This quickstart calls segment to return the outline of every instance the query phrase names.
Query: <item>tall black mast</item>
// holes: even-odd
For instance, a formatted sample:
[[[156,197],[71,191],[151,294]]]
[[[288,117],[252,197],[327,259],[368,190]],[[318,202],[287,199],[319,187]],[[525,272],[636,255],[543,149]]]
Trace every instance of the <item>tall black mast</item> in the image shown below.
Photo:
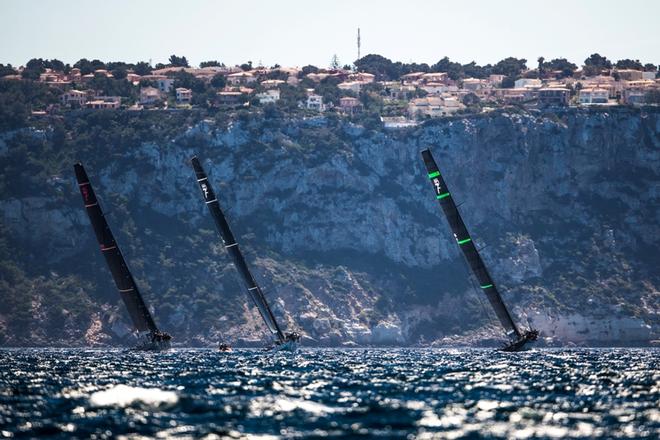
[[[152,334],[160,334],[154,320],[145,303],[129,270],[102,211],[83,165],[78,163],[74,165],[76,177],[86,211],[92,225],[102,252],[121,297],[125,304],[135,328],[140,332],[148,331]]]
[[[204,200],[214,220],[223,241],[225,248],[231,256],[235,265],[245,284],[248,294],[255,304],[268,328],[277,338],[279,343],[285,342],[285,336],[278,324],[271,310],[261,289],[257,284],[249,269],[230,228],[205,172],[198,158],[195,156],[191,160],[195,173],[198,184],[202,192]]]
[[[514,322],[485,266],[481,257],[463,221],[445,182],[429,149],[422,151],[423,159],[428,172],[428,176],[434,186],[436,197],[447,219],[455,238],[482,290],[486,295],[497,316],[510,338],[514,340],[520,340],[523,336]]]

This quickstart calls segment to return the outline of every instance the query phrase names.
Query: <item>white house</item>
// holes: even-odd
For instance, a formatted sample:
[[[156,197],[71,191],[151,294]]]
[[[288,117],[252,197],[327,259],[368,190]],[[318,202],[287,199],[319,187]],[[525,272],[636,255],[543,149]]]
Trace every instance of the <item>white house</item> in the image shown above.
[[[87,99],[87,93],[83,91],[72,89],[60,96],[60,100],[63,105],[73,107],[83,107]]]
[[[160,90],[154,87],[144,87],[140,89],[140,96],[139,103],[143,105],[152,105],[161,102],[162,98],[162,94]]]
[[[236,86],[241,85],[245,85],[253,83],[257,80],[253,73],[243,71],[241,72],[234,73],[227,75],[227,80],[228,84]]]
[[[464,108],[464,105],[454,97],[450,96],[426,96],[428,97],[414,99],[409,102],[408,109],[409,116],[413,118],[421,116],[437,117],[450,115]]]
[[[579,93],[579,103],[583,105],[604,104],[608,104],[609,93],[607,89],[601,88],[582,88]]]
[[[325,111],[325,107],[323,103],[323,97],[319,95],[315,94],[311,94],[307,96],[306,107],[308,109],[315,110],[321,112]]]
[[[176,88],[176,101],[179,103],[185,104],[186,103],[190,103],[192,99],[192,92],[190,89],[179,87],[180,88]]]
[[[346,81],[348,82],[343,82],[337,85],[338,88],[342,90],[349,90],[356,93],[359,93],[361,88],[364,83],[357,81]]]
[[[542,86],[542,82],[540,79],[534,78],[521,78],[517,80],[516,80],[514,84],[514,88],[518,89],[527,88],[539,88]]]
[[[256,97],[259,100],[260,104],[266,104],[273,103],[277,102],[280,98],[280,89],[270,89],[262,93],[257,94]]]

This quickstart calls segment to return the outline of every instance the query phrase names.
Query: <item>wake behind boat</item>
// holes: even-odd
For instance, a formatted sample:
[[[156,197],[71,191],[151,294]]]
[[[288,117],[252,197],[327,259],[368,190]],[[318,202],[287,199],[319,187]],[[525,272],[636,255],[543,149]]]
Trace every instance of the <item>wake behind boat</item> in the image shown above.
[[[300,339],[300,334],[296,332],[283,333],[261,289],[256,282],[250,271],[230,228],[206,174],[198,158],[194,156],[191,160],[198,184],[201,190],[205,203],[211,214],[222,239],[225,248],[232,258],[235,266],[241,276],[247,291],[248,295],[255,305],[269,330],[276,338],[272,349],[278,351],[297,351]]]
[[[171,336],[159,330],[151,314],[140,293],[132,275],[115,240],[96,197],[86,172],[82,164],[77,162],[74,166],[75,173],[82,199],[102,252],[120,295],[128,311],[138,336],[138,343],[135,349],[142,350],[161,350],[170,348]]]
[[[422,155],[428,174],[436,193],[436,198],[440,204],[456,240],[481,288],[487,297],[505,331],[509,340],[501,350],[506,351],[521,351],[527,343],[535,341],[538,336],[538,330],[530,329],[521,331],[514,322],[497,289],[494,282],[490,276],[476,247],[470,236],[461,216],[435,161],[429,149],[422,151]]]

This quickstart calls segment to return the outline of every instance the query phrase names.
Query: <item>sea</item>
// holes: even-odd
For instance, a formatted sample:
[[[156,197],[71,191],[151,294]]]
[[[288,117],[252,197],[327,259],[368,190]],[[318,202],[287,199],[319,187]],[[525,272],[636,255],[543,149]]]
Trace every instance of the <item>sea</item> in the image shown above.
[[[86,439],[203,438],[313,439],[358,438],[426,439],[437,438],[653,438],[660,438],[660,349],[536,349],[520,353],[506,353],[485,349],[303,349],[296,354],[245,350],[223,353],[208,349],[178,349],[157,353],[112,349],[0,349],[0,438],[82,438]]]

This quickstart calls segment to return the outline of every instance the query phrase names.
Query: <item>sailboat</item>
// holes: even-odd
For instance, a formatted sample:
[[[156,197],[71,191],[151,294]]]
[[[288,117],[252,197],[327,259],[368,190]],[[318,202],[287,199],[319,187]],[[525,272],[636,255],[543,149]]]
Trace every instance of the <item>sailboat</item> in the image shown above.
[[[538,336],[538,331],[533,329],[522,330],[517,326],[502,299],[493,280],[489,274],[483,261],[466,227],[450,192],[429,149],[425,149],[421,153],[428,173],[428,177],[433,185],[438,200],[456,240],[467,261],[469,266],[477,280],[481,289],[488,299],[506,333],[508,340],[502,351],[521,351],[527,343],[535,341]]]
[[[81,163],[75,163],[74,168],[82,199],[102,252],[120,295],[129,313],[130,317],[137,332],[138,342],[136,349],[145,350],[161,350],[170,348],[171,336],[159,330],[141,294],[116,242],[97,199],[84,167]]]
[[[194,156],[191,161],[204,201],[212,216],[222,239],[225,248],[232,258],[235,266],[243,281],[248,295],[256,307],[268,329],[275,338],[273,350],[293,351],[297,349],[300,339],[300,334],[296,332],[284,333],[278,323],[262,291],[250,271],[231,230],[206,174],[198,158]]]

